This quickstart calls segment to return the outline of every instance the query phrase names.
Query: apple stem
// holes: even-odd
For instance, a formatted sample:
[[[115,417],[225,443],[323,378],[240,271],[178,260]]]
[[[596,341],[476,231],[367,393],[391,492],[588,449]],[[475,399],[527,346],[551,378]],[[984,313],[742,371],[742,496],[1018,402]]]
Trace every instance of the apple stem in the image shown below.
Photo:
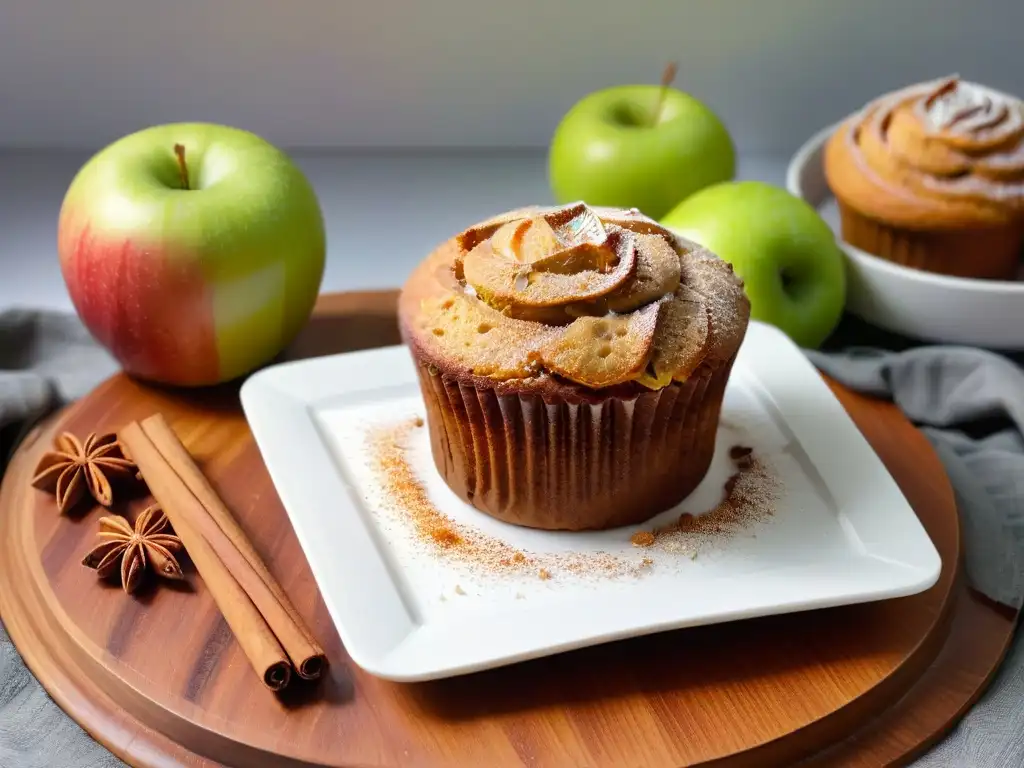
[[[668,91],[677,74],[677,64],[674,62],[669,62],[663,71],[661,81],[661,87],[655,109],[652,116],[652,127],[658,123]]]
[[[174,144],[174,152],[177,158],[178,162],[180,177],[183,190],[190,190],[188,171],[185,156],[185,147],[181,144]]]

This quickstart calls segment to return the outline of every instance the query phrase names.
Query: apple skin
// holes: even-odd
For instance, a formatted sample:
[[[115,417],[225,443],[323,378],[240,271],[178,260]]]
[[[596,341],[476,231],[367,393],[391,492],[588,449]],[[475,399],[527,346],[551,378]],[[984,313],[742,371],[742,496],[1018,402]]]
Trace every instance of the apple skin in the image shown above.
[[[548,173],[553,196],[560,205],[581,199],[590,205],[638,209],[650,217],[658,220],[687,196],[706,186],[733,178],[736,164],[735,146],[723,123],[709,108],[688,94],[669,88],[656,125],[649,124],[662,90],[658,85],[629,85],[609,88],[590,94],[574,105],[557,126],[549,148]]]
[[[286,155],[260,137],[239,129],[207,123],[179,123],[147,128],[117,140],[91,157],[75,176],[64,197],[58,222],[58,249],[61,271],[73,304],[85,326],[131,376],[177,386],[205,386],[234,379],[269,361],[295,337],[310,315],[322,281],[326,252],[326,235],[320,206],[310,182]],[[190,182],[188,190],[183,188],[174,144],[183,145]]]
[[[696,241],[733,265],[735,272],[743,279],[751,307],[751,317],[778,327],[800,346],[811,349],[819,347],[829,336],[842,316],[846,297],[845,258],[830,227],[810,205],[781,188],[757,181],[725,182],[706,188],[687,199],[660,220],[662,224],[686,238]]]

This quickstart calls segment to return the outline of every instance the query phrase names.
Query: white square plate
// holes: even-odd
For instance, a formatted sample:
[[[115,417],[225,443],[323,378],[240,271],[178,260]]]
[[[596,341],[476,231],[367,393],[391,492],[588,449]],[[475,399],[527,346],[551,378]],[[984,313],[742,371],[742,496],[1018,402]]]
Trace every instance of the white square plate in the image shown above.
[[[930,588],[940,575],[940,556],[894,480],[803,353],[776,328],[755,322],[750,326],[727,389],[713,466],[701,486],[678,507],[653,522],[672,520],[685,510],[697,514],[716,505],[731,469],[727,448],[741,441],[770,465],[779,482],[771,516],[708,550],[666,554],[631,545],[630,534],[653,526],[584,533],[534,531],[500,523],[467,506],[448,489],[432,465],[427,428],[410,430],[407,460],[437,509],[454,521],[519,550],[544,557],[569,552],[606,552],[624,562],[654,561],[624,577],[560,574],[543,580],[536,569],[486,574],[424,548],[405,515],[393,507],[373,467],[365,438],[371,429],[425,415],[413,364],[404,346],[284,363],[255,373],[242,387],[241,398],[246,417],[341,638],[354,662],[376,676],[401,681],[416,681],[462,674],[608,641],[670,629],[910,595]]]

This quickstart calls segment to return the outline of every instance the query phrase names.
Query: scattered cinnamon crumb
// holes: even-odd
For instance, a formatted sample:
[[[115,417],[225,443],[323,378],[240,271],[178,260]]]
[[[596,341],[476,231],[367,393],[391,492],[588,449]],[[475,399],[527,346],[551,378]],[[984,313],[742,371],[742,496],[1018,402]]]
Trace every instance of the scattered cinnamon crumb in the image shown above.
[[[502,558],[499,562],[502,566],[511,567],[517,567],[525,564],[529,561],[522,552],[516,552],[511,558]]]
[[[446,527],[441,526],[430,530],[430,536],[441,546],[446,547],[457,546],[463,543],[463,538],[454,531]]]
[[[551,575],[547,569],[541,568],[538,573],[538,576],[540,579],[545,581],[550,579]]]
[[[630,540],[633,545],[639,547],[647,547],[653,545],[655,542],[655,535],[648,531],[641,531],[632,535]]]
[[[418,428],[423,427],[424,425],[424,421],[421,417],[416,417],[413,421],[413,425]]]
[[[465,595],[466,593],[460,585],[456,585],[454,588],[454,592],[459,595]]]

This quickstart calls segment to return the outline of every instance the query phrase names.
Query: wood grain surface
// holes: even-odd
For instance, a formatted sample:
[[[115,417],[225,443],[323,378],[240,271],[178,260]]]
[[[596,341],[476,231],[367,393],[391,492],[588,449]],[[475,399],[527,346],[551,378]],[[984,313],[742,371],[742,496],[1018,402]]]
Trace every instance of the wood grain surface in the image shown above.
[[[134,765],[529,766],[762,766],[795,764],[871,766],[903,763],[938,739],[981,693],[1007,649],[1016,616],[968,591],[961,578],[959,526],[952,491],[928,442],[891,406],[830,386],[898,481],[941,553],[945,567],[937,585],[924,594],[895,600],[676,631],[594,647],[455,679],[402,685],[373,678],[351,663],[341,645],[240,410],[236,384],[195,392],[152,387],[119,374],[32,432],[15,455],[0,492],[0,616],[29,666],[56,701],[104,745]],[[271,695],[256,677],[196,573],[180,588],[163,584],[132,598],[79,564],[95,537],[97,510],[59,517],[50,496],[29,487],[28,477],[57,430],[108,431],[159,410],[167,417],[328,652],[330,678]],[[311,322],[286,355],[291,359],[398,343],[393,292],[323,296]],[[151,500],[142,495],[119,502],[115,509],[135,513]]]

